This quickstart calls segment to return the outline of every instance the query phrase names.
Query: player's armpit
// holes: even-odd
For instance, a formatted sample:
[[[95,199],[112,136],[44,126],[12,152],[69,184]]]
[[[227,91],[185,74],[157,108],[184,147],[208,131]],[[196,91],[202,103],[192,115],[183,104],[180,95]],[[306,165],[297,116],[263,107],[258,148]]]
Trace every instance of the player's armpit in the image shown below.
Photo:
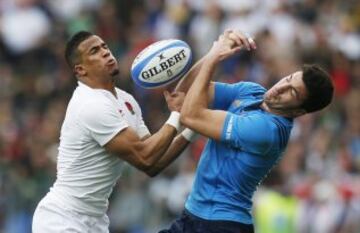
[[[223,131],[223,127],[227,113],[226,111],[216,110],[204,109],[193,111],[188,114],[181,114],[180,120],[183,125],[193,130],[202,135],[216,140],[220,140]]]

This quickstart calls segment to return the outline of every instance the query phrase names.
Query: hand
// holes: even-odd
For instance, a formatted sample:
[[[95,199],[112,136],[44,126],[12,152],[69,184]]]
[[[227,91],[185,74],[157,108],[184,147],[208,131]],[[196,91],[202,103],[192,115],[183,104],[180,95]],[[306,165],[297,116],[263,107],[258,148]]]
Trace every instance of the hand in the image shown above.
[[[233,55],[239,51],[243,48],[247,48],[248,52],[252,49],[256,49],[256,44],[254,40],[250,37],[247,36],[239,31],[231,30],[227,30],[221,35],[220,35],[218,40],[214,42],[213,46],[212,47],[207,55],[207,57],[216,61],[221,61]]]
[[[164,91],[164,96],[167,103],[168,107],[170,111],[175,111],[180,112],[185,98],[185,93],[183,92],[175,92],[169,93],[168,91]]]

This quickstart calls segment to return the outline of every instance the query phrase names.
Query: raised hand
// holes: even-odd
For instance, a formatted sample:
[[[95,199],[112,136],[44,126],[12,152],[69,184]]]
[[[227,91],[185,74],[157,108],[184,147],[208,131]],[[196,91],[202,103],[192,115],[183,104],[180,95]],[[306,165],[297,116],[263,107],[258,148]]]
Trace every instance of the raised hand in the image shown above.
[[[239,31],[233,30],[227,30],[221,35],[220,35],[217,41],[215,41],[207,56],[217,61],[221,61],[233,55],[242,49],[245,48],[248,50],[256,49],[256,44],[254,40],[250,37],[247,36],[243,33]]]

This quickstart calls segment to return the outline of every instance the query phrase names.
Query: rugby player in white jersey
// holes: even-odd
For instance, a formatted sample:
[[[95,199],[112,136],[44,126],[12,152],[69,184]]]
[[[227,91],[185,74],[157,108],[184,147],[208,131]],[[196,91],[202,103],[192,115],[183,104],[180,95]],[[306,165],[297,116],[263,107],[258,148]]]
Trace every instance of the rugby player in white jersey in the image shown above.
[[[57,178],[53,186],[48,193],[39,203],[34,213],[32,229],[33,233],[88,232],[100,233],[108,232],[109,222],[106,212],[108,207],[108,199],[117,180],[120,175],[123,162],[127,162],[150,176],[157,174],[179,156],[191,139],[191,133],[188,129],[176,136],[179,126],[179,113],[184,97],[183,93],[164,94],[171,113],[169,118],[159,131],[151,136],[142,118],[141,110],[135,99],[129,94],[115,87],[114,81],[119,72],[117,61],[114,57],[104,41],[99,37],[91,33],[82,31],[74,35],[67,44],[65,55],[67,61],[78,80],[78,84],[68,105],[65,118],[61,129],[60,142],[57,166]]]

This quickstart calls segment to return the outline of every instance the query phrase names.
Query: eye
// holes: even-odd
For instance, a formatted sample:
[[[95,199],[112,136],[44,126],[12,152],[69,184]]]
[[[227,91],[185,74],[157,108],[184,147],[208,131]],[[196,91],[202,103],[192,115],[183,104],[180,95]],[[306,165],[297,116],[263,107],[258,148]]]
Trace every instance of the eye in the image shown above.
[[[98,47],[95,47],[90,50],[90,54],[92,54],[92,55],[96,53],[98,51]]]

